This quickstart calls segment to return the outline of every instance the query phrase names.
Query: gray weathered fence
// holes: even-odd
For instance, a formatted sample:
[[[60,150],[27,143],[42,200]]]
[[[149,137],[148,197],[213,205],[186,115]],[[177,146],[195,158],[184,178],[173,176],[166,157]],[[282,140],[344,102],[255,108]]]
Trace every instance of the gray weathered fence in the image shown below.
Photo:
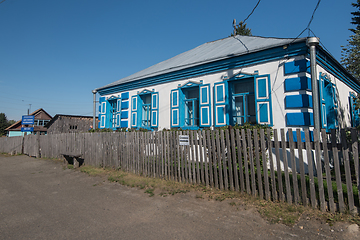
[[[19,153],[23,143],[23,152],[31,156],[51,158],[61,158],[61,154],[81,154],[86,164],[96,166],[119,168],[126,171],[150,177],[164,178],[187,183],[200,184],[226,190],[246,192],[262,199],[307,205],[326,211],[355,212],[360,205],[359,194],[359,173],[358,134],[356,129],[335,131],[328,135],[323,129],[320,133],[314,129],[312,142],[309,131],[305,129],[305,142],[293,142],[293,132],[290,128],[286,135],[284,129],[265,130],[235,129],[225,130],[180,131],[108,133],[74,133],[39,136],[30,135],[25,137],[0,138],[0,152]],[[187,135],[189,139],[189,145],[180,145],[179,135]],[[301,139],[300,129],[295,131],[296,139]]]

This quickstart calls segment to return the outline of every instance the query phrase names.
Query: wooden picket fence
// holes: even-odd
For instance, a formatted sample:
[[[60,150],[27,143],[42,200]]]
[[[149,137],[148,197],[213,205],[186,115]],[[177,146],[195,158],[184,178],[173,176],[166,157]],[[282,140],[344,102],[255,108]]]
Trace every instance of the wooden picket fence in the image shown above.
[[[140,132],[86,133],[74,133],[37,136],[31,135],[24,138],[0,138],[0,152],[18,151],[19,146],[23,145],[23,152],[31,156],[50,158],[61,158],[63,153],[72,154],[82,154],[85,164],[103,167],[110,167],[149,177],[154,177],[194,184],[202,184],[206,186],[223,190],[241,191],[263,199],[275,201],[287,201],[288,203],[310,205],[314,208],[319,208],[323,211],[335,211],[356,213],[360,205],[359,194],[359,150],[358,132],[354,129],[337,131],[333,130],[329,135],[323,129],[320,133],[314,129],[312,142],[308,130],[305,130],[305,142],[294,142],[293,129],[288,129],[287,135],[284,129],[278,129],[269,130],[232,129],[226,130],[179,131]],[[179,135],[188,137],[188,145],[180,145]],[[301,139],[301,133],[298,128],[295,132],[297,139]]]

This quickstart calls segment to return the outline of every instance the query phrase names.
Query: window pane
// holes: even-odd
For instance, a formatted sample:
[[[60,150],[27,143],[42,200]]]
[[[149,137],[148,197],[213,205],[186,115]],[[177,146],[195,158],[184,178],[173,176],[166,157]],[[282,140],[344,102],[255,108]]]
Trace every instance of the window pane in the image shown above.
[[[188,126],[198,126],[199,124],[199,87],[194,87],[192,88],[183,89],[183,90],[185,97],[185,125]]]
[[[255,95],[249,94],[251,95],[248,95],[247,99],[248,99],[247,104],[248,112],[247,110],[248,114],[246,115],[256,116],[255,105]]]
[[[142,105],[142,127],[150,127],[150,122],[151,118],[150,114],[151,110],[151,94],[141,95]]]
[[[190,99],[199,98],[199,89],[197,88],[192,88],[194,89],[190,89],[186,91],[186,99]]]
[[[233,83],[233,92],[234,94],[250,92],[254,92],[254,81],[252,80],[240,80]]]
[[[238,96],[234,97],[234,107],[233,118],[234,124],[236,124],[240,125],[244,123],[244,96],[242,95],[240,96]]]

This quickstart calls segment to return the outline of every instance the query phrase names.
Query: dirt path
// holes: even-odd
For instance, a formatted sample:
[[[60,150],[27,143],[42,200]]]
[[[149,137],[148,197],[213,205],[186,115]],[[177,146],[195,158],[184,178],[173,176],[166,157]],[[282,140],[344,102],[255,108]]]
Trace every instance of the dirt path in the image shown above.
[[[89,176],[80,172],[63,168],[58,162],[21,156],[7,157],[0,154],[0,239],[198,239],[359,239],[360,234],[357,227],[342,223],[337,224],[331,227],[327,224],[316,220],[303,220],[292,228],[281,224],[269,224],[253,209],[231,206],[228,201],[219,202],[195,197],[195,193],[179,194],[172,196],[162,197],[158,195],[151,197],[142,190],[131,188],[115,183],[110,183],[102,178]]]

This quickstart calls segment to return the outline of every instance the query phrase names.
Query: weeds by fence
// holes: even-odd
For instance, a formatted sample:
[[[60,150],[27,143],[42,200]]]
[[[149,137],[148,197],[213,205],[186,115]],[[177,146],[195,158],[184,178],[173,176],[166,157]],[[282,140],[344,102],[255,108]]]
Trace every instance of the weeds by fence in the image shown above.
[[[246,192],[262,199],[307,205],[326,211],[355,212],[360,205],[359,194],[359,174],[358,133],[355,129],[335,131],[328,135],[324,129],[320,132],[313,130],[314,141],[310,141],[309,131],[305,129],[305,142],[295,142],[292,129],[285,134],[285,130],[255,129],[223,129],[219,130],[183,131],[137,132],[74,133],[39,136],[32,135],[23,137],[0,138],[0,152],[17,153],[22,152],[31,156],[51,158],[61,158],[61,153],[76,154],[82,154],[86,164],[96,166],[117,168],[145,176],[162,178],[182,182],[205,185],[209,187],[227,190]],[[189,145],[179,145],[179,135],[187,135],[189,139]],[[297,139],[301,139],[301,130],[296,130],[295,135]]]

